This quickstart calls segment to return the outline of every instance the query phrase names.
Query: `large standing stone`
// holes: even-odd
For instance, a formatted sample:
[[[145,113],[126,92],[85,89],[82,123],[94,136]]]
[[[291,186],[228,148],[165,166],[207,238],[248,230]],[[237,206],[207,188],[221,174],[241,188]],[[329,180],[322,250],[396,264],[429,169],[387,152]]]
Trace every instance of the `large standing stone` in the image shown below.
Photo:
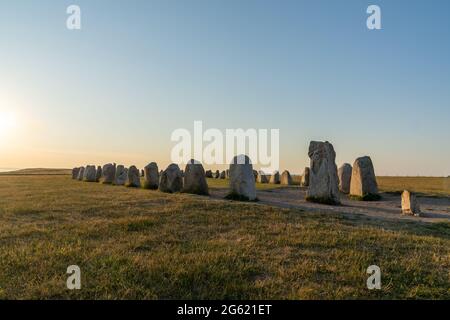
[[[118,165],[116,169],[116,172],[114,182],[115,185],[121,185],[119,186],[125,185],[126,182],[128,178],[128,169],[126,168],[122,165]]]
[[[291,185],[293,184],[291,175],[290,175],[289,171],[286,170],[282,172],[280,183],[283,185]]]
[[[255,180],[253,172],[253,168],[250,160],[248,156],[241,155],[234,157],[230,166],[230,191],[226,198],[231,199],[248,201],[252,201],[256,200],[256,195]]]
[[[268,177],[267,176],[263,171],[259,171],[258,173],[257,182],[260,183],[268,183],[269,181]]]
[[[308,154],[310,158],[309,187],[306,198],[308,201],[329,204],[340,204],[339,195],[337,169],[335,162],[336,155],[332,145],[328,142],[323,142],[311,141]]]
[[[79,170],[77,179],[80,181],[82,181],[84,177],[85,168],[84,167],[80,167]]]
[[[96,182],[99,182],[102,176],[102,167],[100,166],[98,166],[96,172]]]
[[[415,194],[412,193],[406,190],[404,190],[401,197],[402,214],[407,215],[408,215],[420,216],[421,210],[420,212],[420,207],[416,197]]]
[[[207,170],[205,173],[206,178],[213,178],[213,175],[211,170]]]
[[[216,170],[214,174],[214,178],[217,179],[221,178],[220,177],[220,171],[218,170]]]
[[[309,167],[305,167],[304,172],[301,178],[301,186],[306,187],[310,186],[309,185],[310,177],[310,169]]]
[[[339,190],[344,193],[347,194],[350,192],[350,188],[352,172],[352,167],[349,163],[344,163],[338,170],[339,186]]]
[[[269,183],[272,184],[280,184],[280,175],[278,171],[276,171],[271,175]]]
[[[132,165],[128,170],[127,180],[126,185],[128,187],[140,188],[141,186],[140,178],[140,174],[139,170],[136,166]]]
[[[73,168],[72,171],[72,179],[78,179],[78,176],[80,169],[79,167],[75,167],[77,168]]]
[[[366,156],[356,159],[353,166],[352,170],[352,174],[350,186],[350,194],[353,199],[370,201],[371,200],[379,200],[378,188],[375,174],[373,165],[370,157]]]
[[[179,166],[176,164],[171,164],[167,167],[168,168],[162,172],[159,188],[160,191],[168,193],[172,193],[181,191],[183,187],[183,180]]]
[[[154,162],[149,163],[144,169],[144,188],[149,189],[154,189],[152,190],[158,189],[159,185],[159,170],[157,164]]]
[[[105,164],[103,167],[102,171],[103,175],[103,179],[102,183],[107,184],[111,184],[114,182],[116,173],[116,165],[114,164]]]
[[[226,179],[226,171],[222,171],[220,174],[220,179]]]
[[[209,193],[208,185],[206,180],[205,173],[204,169],[201,163],[195,160],[191,159],[188,163],[185,168],[184,183],[183,192],[194,194],[203,195],[208,195]]]
[[[89,182],[96,182],[96,167],[93,165],[87,165],[85,170],[84,177],[84,181]]]

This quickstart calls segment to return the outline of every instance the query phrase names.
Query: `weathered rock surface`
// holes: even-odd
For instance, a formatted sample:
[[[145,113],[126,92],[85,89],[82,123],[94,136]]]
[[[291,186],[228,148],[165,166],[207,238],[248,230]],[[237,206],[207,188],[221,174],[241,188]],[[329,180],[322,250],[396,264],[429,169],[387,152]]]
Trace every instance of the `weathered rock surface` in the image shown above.
[[[301,186],[306,187],[310,186],[309,185],[310,177],[310,169],[309,167],[305,167],[304,172],[301,178]]]
[[[285,170],[281,175],[280,183],[283,185],[292,185],[293,183],[292,178],[289,171]]]
[[[168,193],[173,193],[181,191],[183,187],[183,180],[179,166],[176,164],[170,164],[166,170],[164,170],[161,176],[159,188],[160,191]]]
[[[96,182],[96,167],[93,165],[87,165],[84,174],[84,178],[83,180],[87,182]]]
[[[335,159],[336,155],[332,144],[328,142],[323,142],[311,141],[308,154],[310,159],[309,186],[306,199],[312,202],[317,202],[327,204],[340,204],[338,182],[337,167],[335,163]]]
[[[114,183],[116,172],[116,165],[114,164],[105,164],[102,169],[102,173],[103,177],[102,179],[102,183],[106,184],[110,184]]]
[[[248,156],[241,155],[234,157],[230,166],[230,191],[227,197],[229,199],[241,200],[246,201],[252,201],[256,200],[256,194],[255,181],[253,172],[253,168],[250,160]]]
[[[350,191],[350,187],[352,172],[352,167],[349,163],[344,163],[338,170],[339,186],[339,190],[347,195]]]
[[[280,175],[278,171],[276,171],[271,175],[269,183],[272,184],[280,184]]]
[[[75,167],[77,168],[73,168],[72,171],[72,179],[78,179],[78,176],[80,169],[79,167]]]
[[[406,190],[404,190],[401,197],[402,214],[407,215],[421,216],[420,215],[421,212],[420,207],[416,195]]]
[[[139,170],[136,166],[132,165],[128,170],[127,180],[126,185],[127,187],[131,187],[140,188],[141,186],[140,178],[140,174]]]
[[[80,167],[79,170],[77,179],[80,181],[82,181],[84,177],[85,168],[84,167]]]
[[[226,179],[226,171],[222,171],[220,174],[220,179]]]
[[[259,171],[258,173],[257,182],[260,183],[268,183],[269,181],[268,177],[263,171]]]
[[[370,157],[366,156],[356,159],[353,165],[352,172],[350,187],[350,194],[353,199],[364,200],[378,200],[380,197],[378,193],[378,188],[375,174],[373,165]]]
[[[128,169],[126,168],[122,165],[118,165],[116,168],[116,172],[114,182],[115,185],[119,185],[120,186],[125,185],[126,181],[127,183],[128,175]]]
[[[149,189],[154,189],[152,190],[158,189],[159,185],[159,170],[157,164],[154,162],[149,163],[144,169],[144,188]]]
[[[102,172],[103,174],[102,167],[100,166],[98,166],[96,170],[96,182],[99,182],[102,177]]]
[[[213,175],[211,170],[207,170],[205,173],[206,178],[213,178]]]
[[[206,178],[204,169],[201,163],[195,160],[191,159],[186,166],[185,169],[183,192],[188,193],[202,195],[209,195],[209,190]]]

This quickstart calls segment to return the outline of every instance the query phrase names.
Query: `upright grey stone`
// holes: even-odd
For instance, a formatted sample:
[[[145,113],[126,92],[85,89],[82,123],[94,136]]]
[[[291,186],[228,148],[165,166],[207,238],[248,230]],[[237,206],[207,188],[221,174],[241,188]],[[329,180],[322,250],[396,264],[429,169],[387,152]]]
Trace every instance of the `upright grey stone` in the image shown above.
[[[244,155],[240,155],[235,157],[230,165],[230,191],[226,198],[232,199],[248,201],[252,201],[256,200],[256,195],[255,180],[253,172],[253,168],[250,160],[248,156]]]
[[[172,193],[181,191],[183,187],[183,179],[181,175],[181,171],[178,165],[176,164],[171,164],[166,168],[168,169],[164,170],[161,176],[159,188],[160,191],[168,193]]]
[[[264,172],[260,170],[258,173],[257,182],[260,183],[268,183],[269,181],[268,177],[267,176]]]
[[[226,179],[226,171],[222,171],[220,174],[220,179]]]
[[[102,169],[102,174],[103,178],[102,179],[102,183],[106,184],[110,184],[114,183],[116,172],[116,165],[114,164],[112,164],[108,163],[110,164],[105,164]]]
[[[72,171],[72,179],[78,179],[78,176],[80,169],[79,167],[75,167],[77,168],[73,168]]]
[[[154,162],[149,163],[144,169],[144,188],[149,189],[154,189],[152,190],[158,189],[159,185],[159,170],[157,164]]]
[[[283,185],[292,185],[293,183],[291,176],[289,172],[290,171],[285,170],[281,175],[280,183]]]
[[[345,163],[339,168],[338,172],[339,184],[339,190],[347,195],[350,191],[350,187],[352,172],[352,167],[349,163]]]
[[[205,173],[204,169],[201,163],[193,159],[191,159],[186,166],[185,169],[183,192],[188,193],[202,195],[208,195],[209,193],[208,185],[206,180]]]
[[[114,182],[115,185],[119,185],[120,186],[125,185],[126,181],[127,183],[128,175],[128,169],[126,168],[122,165],[118,165],[116,168],[116,172]]]
[[[140,174],[139,170],[136,166],[132,165],[128,170],[127,180],[126,185],[128,187],[140,188],[141,186],[140,178]]]
[[[303,174],[301,178],[301,186],[306,187],[310,186],[309,185],[310,177],[310,169],[309,167],[305,167]]]
[[[89,182],[96,182],[96,169],[95,165],[87,165],[84,174],[84,181]]]
[[[84,167],[80,167],[79,170],[77,179],[80,181],[82,181],[84,177],[84,173],[85,169]]]
[[[373,164],[370,157],[366,156],[356,159],[353,165],[351,181],[350,186],[350,194],[354,199],[363,200],[379,200],[378,188],[375,174]]]
[[[205,173],[206,178],[213,178],[213,175],[211,170],[207,170]]]
[[[100,166],[98,166],[96,172],[96,182],[99,182],[102,177],[102,167]]]
[[[328,142],[324,142],[312,141],[310,144],[308,154],[310,159],[309,186],[306,197],[307,201],[329,204],[340,204],[339,195],[338,182],[337,167],[335,163],[335,159],[336,155],[332,144]]]
[[[269,183],[272,184],[280,184],[280,175],[278,171],[276,171],[271,175]]]
[[[216,170],[214,174],[214,178],[217,179],[221,178],[220,177],[220,171],[218,170]]]

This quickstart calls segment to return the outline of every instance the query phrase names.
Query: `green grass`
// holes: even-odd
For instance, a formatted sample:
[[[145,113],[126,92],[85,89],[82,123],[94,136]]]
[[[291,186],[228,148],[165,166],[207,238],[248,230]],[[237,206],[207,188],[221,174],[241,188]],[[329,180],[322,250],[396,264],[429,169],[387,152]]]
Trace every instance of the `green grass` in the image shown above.
[[[373,220],[367,217],[283,209],[252,203],[240,203],[180,193],[168,194],[149,190],[74,181],[68,176],[0,176],[0,299],[269,299],[450,299],[450,223],[426,224],[417,222]],[[366,268],[373,264],[380,266],[382,273],[382,290],[372,292],[366,288]],[[66,268],[73,264],[80,266],[82,274],[82,289],[77,291],[66,290]]]

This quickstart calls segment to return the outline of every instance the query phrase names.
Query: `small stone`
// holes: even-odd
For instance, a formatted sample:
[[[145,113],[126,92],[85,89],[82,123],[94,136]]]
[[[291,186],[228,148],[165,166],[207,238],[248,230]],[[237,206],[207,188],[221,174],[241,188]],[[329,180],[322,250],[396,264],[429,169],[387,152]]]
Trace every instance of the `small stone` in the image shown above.
[[[280,175],[278,171],[276,171],[271,175],[269,183],[272,184],[280,184]]]
[[[416,195],[406,190],[404,190],[401,197],[402,214],[407,215],[420,216],[421,213],[420,206],[417,199]]]

